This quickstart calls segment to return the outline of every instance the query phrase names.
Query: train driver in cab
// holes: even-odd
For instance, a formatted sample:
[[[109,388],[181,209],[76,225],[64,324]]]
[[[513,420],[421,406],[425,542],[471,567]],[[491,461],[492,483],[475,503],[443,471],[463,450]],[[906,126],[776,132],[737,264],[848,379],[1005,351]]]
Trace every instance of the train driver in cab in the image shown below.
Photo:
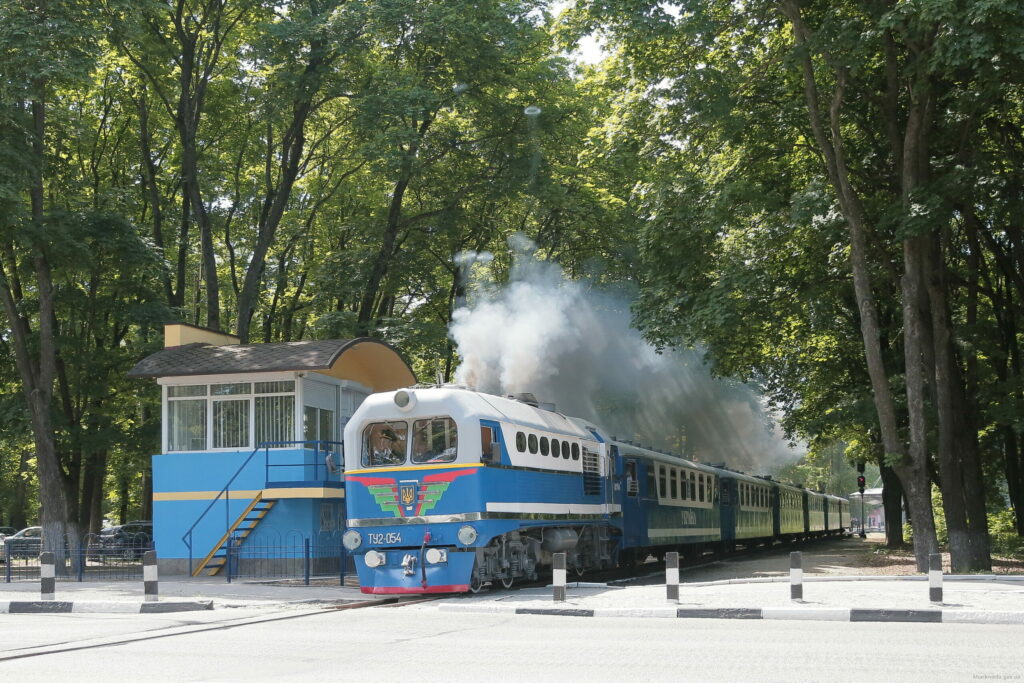
[[[406,454],[406,434],[407,428],[404,423],[377,423],[369,426],[367,433],[367,440],[364,451],[364,458],[368,458],[367,466],[374,467],[400,465],[405,464]]]

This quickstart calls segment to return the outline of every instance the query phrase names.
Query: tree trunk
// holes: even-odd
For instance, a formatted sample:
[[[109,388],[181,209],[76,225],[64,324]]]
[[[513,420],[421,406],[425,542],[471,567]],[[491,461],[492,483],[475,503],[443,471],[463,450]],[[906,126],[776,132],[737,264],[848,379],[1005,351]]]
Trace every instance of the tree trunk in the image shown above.
[[[805,99],[814,138],[825,160],[825,167],[850,231],[851,266],[868,371],[881,435],[887,458],[895,458],[901,462],[894,469],[903,484],[911,516],[915,520],[914,533],[915,558],[920,571],[927,571],[928,555],[937,548],[927,472],[927,450],[905,451],[898,433],[895,407],[883,358],[878,313],[871,285],[868,251],[867,225],[862,200],[850,181],[843,147],[841,114],[847,73],[841,69],[835,70],[836,84],[829,110],[827,130],[821,109],[808,31],[804,24],[799,3],[795,0],[783,0],[781,10],[791,22],[803,78]]]
[[[938,458],[943,504],[947,526],[952,569],[956,574],[992,568],[988,551],[987,518],[984,507],[984,492],[981,480],[976,437],[977,431],[969,422],[959,366],[954,354],[952,329],[947,310],[945,269],[939,233],[921,237],[923,271],[926,275],[926,281],[932,330],[934,369],[934,399],[938,421]],[[979,515],[978,505],[971,506],[972,497],[979,502],[981,519],[970,519],[968,514]]]
[[[892,468],[882,464],[880,469],[883,485],[882,498],[884,513],[886,536],[886,545],[890,548],[902,548],[905,544],[903,533],[903,506],[904,494],[902,486],[898,477]]]

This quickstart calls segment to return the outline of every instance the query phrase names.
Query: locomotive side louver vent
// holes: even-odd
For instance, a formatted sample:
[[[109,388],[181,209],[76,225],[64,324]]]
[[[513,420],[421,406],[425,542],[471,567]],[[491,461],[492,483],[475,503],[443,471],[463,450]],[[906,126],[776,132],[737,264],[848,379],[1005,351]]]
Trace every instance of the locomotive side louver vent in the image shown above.
[[[600,471],[600,464],[599,455],[596,453],[584,448],[582,457],[583,479],[583,489],[584,495],[600,495],[602,491]]]

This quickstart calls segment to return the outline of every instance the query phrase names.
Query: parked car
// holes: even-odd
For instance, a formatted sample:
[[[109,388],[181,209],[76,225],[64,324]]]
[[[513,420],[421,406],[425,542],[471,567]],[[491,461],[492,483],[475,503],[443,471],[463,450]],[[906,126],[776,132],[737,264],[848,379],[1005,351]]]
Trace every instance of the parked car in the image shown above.
[[[152,521],[134,521],[125,524],[112,527],[101,530],[98,540],[98,551],[101,556],[111,556],[122,557],[126,559],[137,559],[147,550],[152,549]]]
[[[17,531],[17,529],[10,527],[0,527],[0,541],[7,536],[14,535]]]
[[[36,526],[26,528],[0,540],[0,558],[13,557],[31,557],[38,556],[42,548],[42,527]]]

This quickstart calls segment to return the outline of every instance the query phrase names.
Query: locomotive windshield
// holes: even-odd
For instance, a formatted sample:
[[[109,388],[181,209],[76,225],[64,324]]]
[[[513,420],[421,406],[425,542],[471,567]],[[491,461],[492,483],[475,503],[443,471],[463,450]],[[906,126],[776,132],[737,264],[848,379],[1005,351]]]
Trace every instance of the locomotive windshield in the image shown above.
[[[377,467],[401,465],[406,462],[408,424],[403,421],[373,423],[364,428],[361,459],[363,467]]]
[[[457,431],[455,421],[448,417],[442,417],[414,421],[413,426],[412,459],[413,464],[440,463],[454,462],[457,455]]]

